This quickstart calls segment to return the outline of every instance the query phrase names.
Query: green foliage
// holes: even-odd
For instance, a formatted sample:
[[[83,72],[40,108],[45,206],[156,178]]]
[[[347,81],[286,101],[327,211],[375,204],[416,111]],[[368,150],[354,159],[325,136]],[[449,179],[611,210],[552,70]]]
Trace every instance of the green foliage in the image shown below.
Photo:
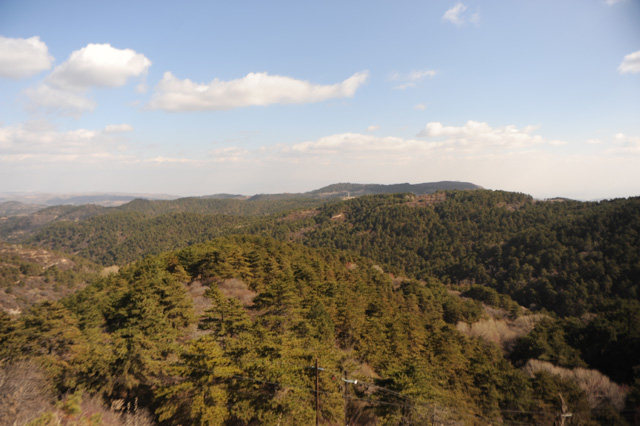
[[[55,222],[45,227],[30,239],[31,243],[79,255],[106,266],[116,264],[121,265],[126,264],[148,254],[158,254],[164,251],[211,239],[221,235],[238,226],[242,226],[247,221],[237,216],[227,216],[192,213],[175,213],[158,216],[151,216],[136,212],[115,212],[90,218],[79,223],[63,222]]]
[[[609,376],[618,383],[632,383],[638,375],[640,360],[638,356],[640,352],[640,303],[636,300],[615,301],[595,315],[588,315],[580,319],[565,320],[563,324],[569,343],[580,351],[581,356],[591,367],[595,368]]]
[[[0,354],[7,359],[31,357],[46,366],[59,392],[81,390],[98,393],[109,401],[138,399],[165,424],[311,424],[314,419],[315,358],[325,370],[319,373],[322,396],[321,416],[326,423],[338,424],[344,416],[342,370],[361,383],[351,386],[350,416],[391,425],[435,421],[475,424],[521,422],[552,424],[562,407],[560,393],[580,424],[621,420],[612,412],[592,413],[585,395],[574,383],[542,372],[531,379],[514,367],[532,357],[568,367],[587,366],[601,370],[617,381],[632,384],[637,378],[640,320],[639,199],[594,203],[536,201],[522,194],[486,191],[453,191],[420,201],[408,194],[363,197],[325,205],[317,210],[255,218],[239,211],[226,216],[212,215],[196,199],[166,205],[137,201],[125,208],[75,223],[56,222],[40,232],[34,241],[76,252],[106,264],[125,264],[145,254],[183,247],[176,251],[147,257],[97,281],[61,302],[38,305],[16,320],[0,315]],[[522,310],[514,300],[531,309],[547,309],[555,313],[517,341],[507,360],[497,346],[461,334],[454,326],[460,321],[472,323],[486,315],[482,304],[508,311],[513,320]],[[8,277],[31,270],[32,266],[7,263],[2,270]],[[225,208],[249,209],[241,200],[232,200]],[[463,291],[463,300],[447,290],[443,282]],[[276,239],[302,241],[305,245],[281,242]],[[268,234],[271,238],[232,233]],[[195,318],[194,299],[201,315]],[[202,244],[193,243],[227,235]]]
[[[633,303],[626,311],[634,324],[639,310],[635,304],[640,296],[640,197],[590,203],[565,200],[561,202],[538,202],[526,195],[493,191],[448,191],[440,201],[419,205],[406,195],[400,194],[361,197],[325,206],[313,218],[313,225],[306,219],[297,224],[277,225],[265,232],[280,238],[292,238],[302,234],[301,241],[310,246],[342,249],[374,259],[392,272],[426,280],[434,276],[445,282],[469,288],[464,295],[507,310],[513,318],[522,310],[512,300],[533,310],[546,309],[566,318],[596,315],[597,319],[588,321],[591,332],[567,329],[567,346],[574,349],[573,359],[582,358],[590,367],[600,369],[621,382],[630,383],[632,368],[637,364],[628,348],[637,348],[636,338],[629,325],[620,319],[612,319],[618,303]],[[473,321],[476,317],[470,304],[465,311],[468,319],[460,312],[458,304],[449,302],[444,304],[446,322]],[[530,346],[529,353],[553,353],[547,349],[534,350]],[[547,355],[556,360],[567,355]]]
[[[534,377],[532,385],[533,398],[537,400],[539,405],[543,409],[541,413],[535,413],[532,417],[536,424],[545,425],[554,425],[559,413],[562,413],[563,399],[567,407],[567,412],[575,413],[572,417],[572,422],[583,425],[595,425],[597,423],[591,419],[589,405],[585,395],[574,382],[544,372],[540,372]]]
[[[222,426],[229,417],[227,402],[229,395],[228,389],[234,376],[238,371],[224,355],[222,348],[209,335],[191,342],[181,357],[181,363],[175,370],[175,374],[183,378],[177,383],[160,388],[156,393],[160,405],[157,411],[160,421],[164,421],[168,424],[186,424],[202,426]]]
[[[567,343],[567,339],[566,332],[561,322],[555,321],[550,319],[546,319],[536,324],[533,330],[527,335],[518,339],[510,356],[517,364],[521,365],[529,359],[538,359],[544,361],[548,361],[556,365],[569,368],[582,367],[586,367],[585,362],[581,359],[579,351]]]
[[[227,298],[215,287],[211,287],[206,291],[206,295],[210,298],[213,306],[204,313],[200,320],[199,327],[204,330],[210,330],[213,336],[219,339],[223,346],[226,338],[234,338],[241,334],[250,330],[252,326],[252,322],[240,302],[234,298]]]
[[[637,299],[640,294],[637,287],[640,279],[640,252],[636,249],[640,244],[640,198],[589,203],[572,202],[535,202],[528,196],[512,193],[485,191],[450,191],[442,202],[416,208],[404,194],[368,196],[326,205],[314,218],[315,226],[305,232],[303,241],[308,245],[349,250],[389,265],[393,269],[421,279],[436,276],[451,283],[474,283],[491,287],[510,296],[525,306],[544,307],[561,315],[577,315],[594,310],[616,297]],[[299,227],[308,228],[308,221],[303,221]],[[276,236],[282,233],[277,227],[272,232]],[[288,224],[294,234],[297,227]]]
[[[487,305],[503,309],[509,312],[511,317],[517,317],[522,311],[520,306],[508,296],[503,294],[498,293],[494,288],[478,285],[474,285],[462,293],[461,296],[471,298],[479,301]]]

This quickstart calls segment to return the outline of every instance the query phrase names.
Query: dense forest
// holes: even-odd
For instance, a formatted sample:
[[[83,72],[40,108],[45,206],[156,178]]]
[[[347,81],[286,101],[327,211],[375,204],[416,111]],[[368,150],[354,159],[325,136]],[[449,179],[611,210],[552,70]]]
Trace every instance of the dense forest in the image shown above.
[[[537,201],[524,194],[477,190],[418,195],[405,193],[365,196],[322,204],[315,200],[205,200],[225,209],[212,211],[198,199],[182,199],[181,203],[138,200],[74,220],[51,220],[23,233],[4,233],[4,238],[74,255],[103,266],[120,265],[119,273],[85,278],[89,285],[60,299],[37,303],[21,315],[0,314],[0,413],[10,413],[24,424],[186,424],[203,425],[314,424],[318,395],[320,424],[383,425],[554,424],[564,412],[567,424],[639,424],[640,384],[640,198],[593,202],[562,200]],[[5,271],[35,268],[5,261]],[[34,223],[28,215],[13,223]],[[45,274],[47,265],[31,272]]]

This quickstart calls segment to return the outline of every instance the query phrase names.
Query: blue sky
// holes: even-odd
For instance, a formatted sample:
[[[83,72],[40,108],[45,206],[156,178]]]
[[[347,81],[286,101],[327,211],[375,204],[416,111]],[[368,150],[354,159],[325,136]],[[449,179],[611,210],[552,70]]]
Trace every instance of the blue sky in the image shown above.
[[[488,188],[525,192],[540,198],[559,196],[583,199],[640,196],[640,0],[398,1],[296,2],[292,1],[178,2],[112,1],[108,2],[4,0],[0,4],[0,191],[169,193],[179,195],[308,191],[335,182],[388,183],[452,180],[469,181]]]

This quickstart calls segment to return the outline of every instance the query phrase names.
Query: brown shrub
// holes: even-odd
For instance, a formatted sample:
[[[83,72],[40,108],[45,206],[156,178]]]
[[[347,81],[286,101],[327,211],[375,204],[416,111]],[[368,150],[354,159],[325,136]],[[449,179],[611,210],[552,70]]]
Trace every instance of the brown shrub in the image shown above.
[[[622,387],[613,382],[606,376],[596,370],[580,368],[570,369],[555,366],[548,362],[531,359],[527,363],[523,369],[527,373],[532,376],[536,373],[542,371],[568,379],[575,381],[578,385],[586,394],[591,408],[596,408],[603,404],[608,403],[612,405],[619,411],[624,408],[626,393]]]
[[[252,305],[254,299],[257,294],[250,289],[242,280],[235,278],[222,280],[218,284],[219,289],[225,297],[232,297],[237,299],[245,306]]]
[[[21,361],[1,368],[0,371],[0,426],[20,425],[25,424],[35,419],[52,408],[53,399],[49,390],[49,386],[45,377],[38,366],[32,362],[26,361]]]
[[[534,328],[535,324],[543,318],[543,315],[528,315],[519,317],[514,320],[490,318],[481,320],[470,325],[464,322],[460,322],[455,326],[459,331],[466,335],[479,338],[496,343],[508,352],[512,349],[512,346],[516,339],[529,333]]]
[[[202,285],[204,284],[198,280],[194,280],[186,286],[187,291],[192,298],[193,302],[194,310],[197,316],[202,315],[206,310],[211,308],[212,304],[211,299],[210,299],[204,295],[209,286]]]

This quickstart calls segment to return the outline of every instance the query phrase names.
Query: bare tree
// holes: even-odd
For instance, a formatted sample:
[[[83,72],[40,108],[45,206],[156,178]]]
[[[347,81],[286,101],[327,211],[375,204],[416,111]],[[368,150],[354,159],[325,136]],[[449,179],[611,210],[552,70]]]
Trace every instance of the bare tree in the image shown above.
[[[20,361],[0,368],[0,426],[6,426],[23,425],[45,413],[53,408],[51,395],[48,384],[43,373],[35,363],[28,361]]]

